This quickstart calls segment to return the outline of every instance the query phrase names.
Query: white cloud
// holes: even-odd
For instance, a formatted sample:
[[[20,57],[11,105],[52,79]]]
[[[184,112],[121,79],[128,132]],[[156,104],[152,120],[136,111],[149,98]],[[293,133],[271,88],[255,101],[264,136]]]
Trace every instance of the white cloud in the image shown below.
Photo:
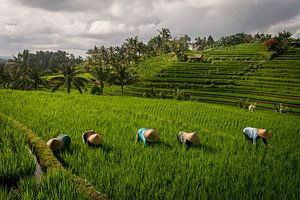
[[[123,23],[112,22],[107,20],[98,20],[93,22],[92,22],[88,31],[88,34],[95,34],[104,35],[118,33],[125,33],[126,31],[126,25]]]
[[[113,16],[117,17],[121,16],[122,12],[122,5],[118,2],[116,2],[118,1],[114,2],[111,6],[109,10],[110,12]]]
[[[279,32],[283,31],[284,30],[288,30],[292,32],[294,38],[300,38],[300,16],[298,16],[294,18],[287,21],[282,22],[272,25],[268,28],[267,32],[275,35]]]

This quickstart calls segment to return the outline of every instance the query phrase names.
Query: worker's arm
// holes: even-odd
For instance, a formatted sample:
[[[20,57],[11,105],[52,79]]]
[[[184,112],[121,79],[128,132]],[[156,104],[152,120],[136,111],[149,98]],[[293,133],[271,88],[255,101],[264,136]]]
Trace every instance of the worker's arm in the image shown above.
[[[137,143],[139,139],[138,131],[137,133],[136,131],[135,143]]]

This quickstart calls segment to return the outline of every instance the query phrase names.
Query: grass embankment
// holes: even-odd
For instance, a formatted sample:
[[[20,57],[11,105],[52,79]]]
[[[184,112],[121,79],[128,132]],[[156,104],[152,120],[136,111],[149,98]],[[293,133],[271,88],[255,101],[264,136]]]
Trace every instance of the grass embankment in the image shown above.
[[[260,111],[252,113],[235,107],[192,102],[125,97],[116,97],[39,92],[4,91],[0,91],[0,111],[27,125],[45,141],[61,132],[66,132],[73,138],[69,151],[61,152],[59,156],[69,171],[88,180],[99,192],[107,194],[112,199],[281,199],[298,199],[300,180],[300,153],[299,149],[300,139],[300,118],[296,116]],[[249,145],[243,138],[242,129],[248,126],[269,128],[273,133],[273,139],[269,142],[270,148],[265,148],[260,140],[257,146]],[[142,144],[134,144],[135,131],[142,127],[152,127],[158,131],[161,143],[145,149]],[[186,149],[176,142],[176,134],[181,130],[198,132],[202,145],[197,148]],[[100,148],[90,148],[82,143],[81,134],[88,129],[92,129],[103,134],[104,138],[104,145]]]

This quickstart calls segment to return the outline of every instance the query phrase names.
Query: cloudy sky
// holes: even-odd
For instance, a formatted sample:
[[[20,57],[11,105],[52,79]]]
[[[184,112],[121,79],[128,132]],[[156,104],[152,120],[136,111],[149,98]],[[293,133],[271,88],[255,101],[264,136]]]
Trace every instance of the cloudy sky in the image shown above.
[[[96,45],[114,46],[123,43],[125,39],[136,35],[145,42],[157,34],[157,30],[165,27],[170,29],[172,36],[177,37],[187,34],[192,38],[211,35],[216,39],[222,36],[240,32],[253,33],[262,32],[275,34],[279,31],[287,30],[292,32],[295,37],[300,37],[300,0],[0,0],[0,56],[15,55],[24,49],[28,49],[34,52],[38,50],[54,50],[61,49],[77,55],[85,56],[86,51]]]

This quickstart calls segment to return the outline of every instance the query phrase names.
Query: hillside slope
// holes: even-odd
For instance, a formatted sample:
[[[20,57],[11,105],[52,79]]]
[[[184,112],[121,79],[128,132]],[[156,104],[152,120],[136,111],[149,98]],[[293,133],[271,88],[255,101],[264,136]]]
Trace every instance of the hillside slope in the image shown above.
[[[225,49],[210,49],[203,52],[197,52],[205,57],[205,62],[178,62],[173,55],[165,55],[149,59],[142,62],[139,67],[139,73],[143,80],[134,87],[128,87],[126,91],[127,95],[171,98],[175,97],[181,99],[189,99],[198,101],[233,105],[237,105],[242,101],[249,99],[250,104],[256,102],[258,109],[274,109],[274,105],[281,103],[285,107],[289,107],[289,112],[300,115],[300,48],[295,48],[291,49],[284,54],[272,60],[268,60],[269,54],[261,44],[244,44]]]

